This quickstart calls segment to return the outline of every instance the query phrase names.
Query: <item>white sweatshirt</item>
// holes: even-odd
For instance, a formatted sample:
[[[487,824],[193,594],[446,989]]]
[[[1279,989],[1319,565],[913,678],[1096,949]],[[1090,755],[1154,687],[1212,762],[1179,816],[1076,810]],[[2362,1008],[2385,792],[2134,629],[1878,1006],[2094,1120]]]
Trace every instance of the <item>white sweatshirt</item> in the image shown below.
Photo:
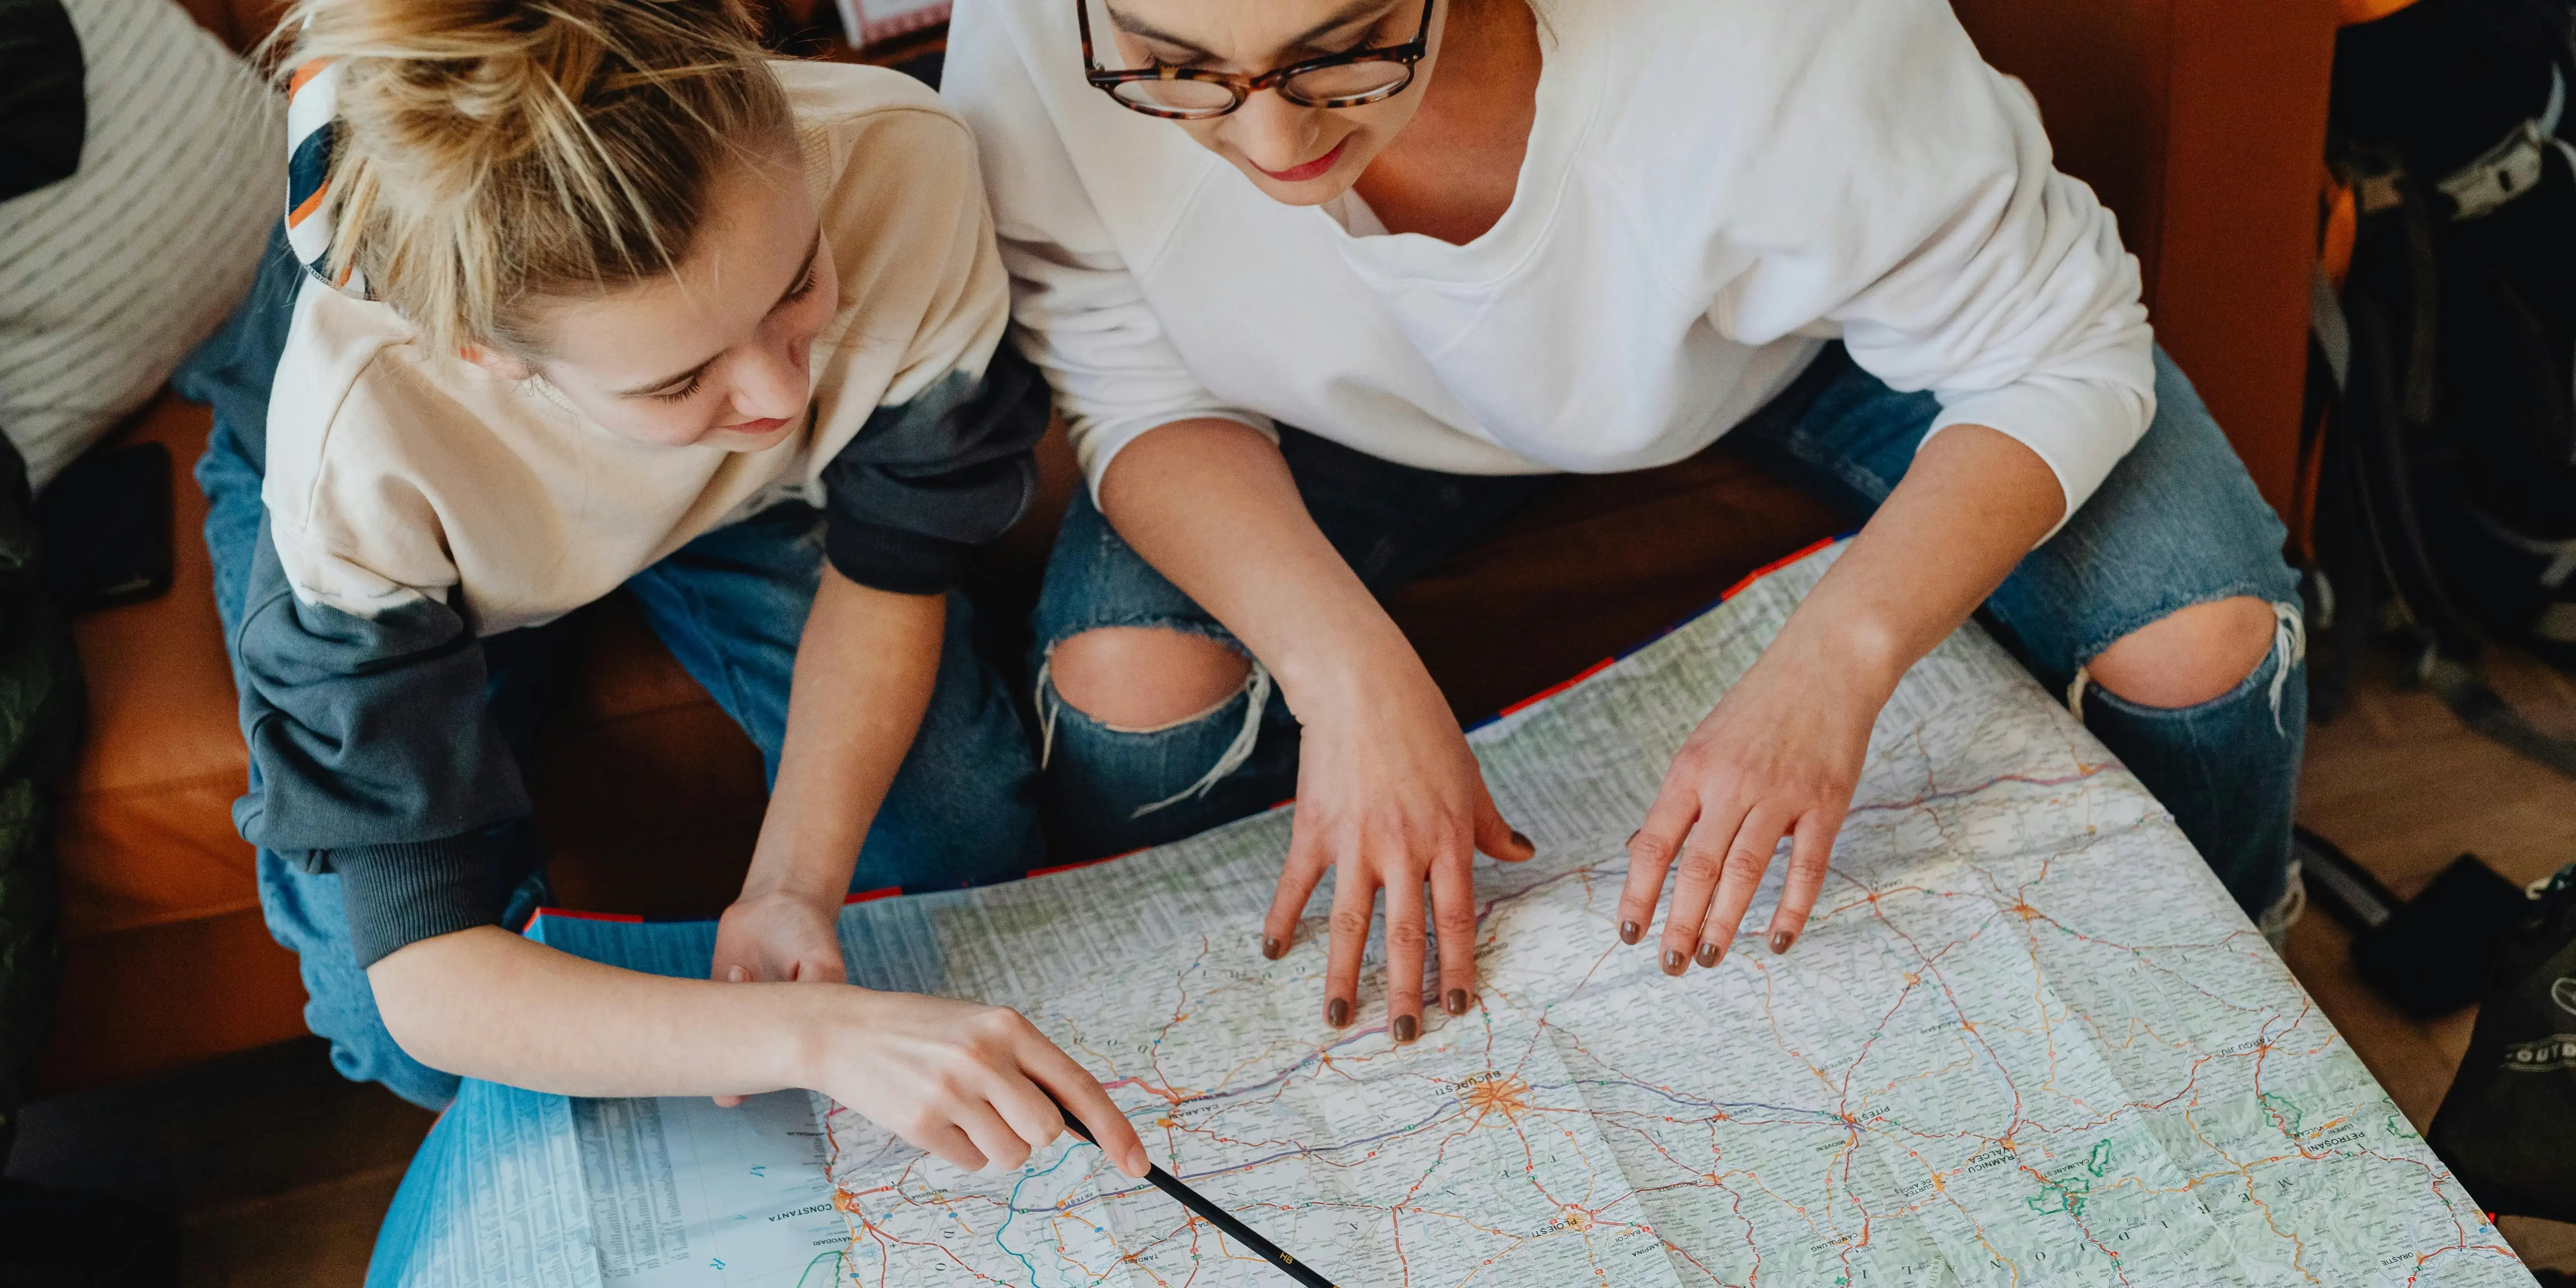
[[[2152,414],[2152,347],[2136,264],[2090,189],[2056,171],[2034,102],[2021,85],[1985,65],[1943,0],[1541,0],[1544,59],[1534,124],[1512,204],[1490,232],[1464,245],[1385,231],[1354,192],[1322,209],[1278,204],[1173,125],[1123,109],[1084,81],[1072,0],[959,0],[943,92],[974,127],[1028,353],[1050,374],[1093,488],[1121,447],[1160,425],[1195,416],[1292,425],[1391,461],[1457,473],[1614,472],[1662,465],[1697,453],[1784,388],[1831,338],[1894,389],[1935,391],[1943,408],[1933,425],[1986,424],[2030,446],[2056,471],[2071,514],[2143,432]]]

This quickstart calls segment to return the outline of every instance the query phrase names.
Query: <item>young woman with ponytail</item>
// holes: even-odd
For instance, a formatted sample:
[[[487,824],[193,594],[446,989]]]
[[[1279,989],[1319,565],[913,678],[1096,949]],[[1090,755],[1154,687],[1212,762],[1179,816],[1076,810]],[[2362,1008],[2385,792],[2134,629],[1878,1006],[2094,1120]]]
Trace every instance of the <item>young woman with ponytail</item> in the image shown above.
[[[462,1074],[577,1095],[743,1094],[790,1086],[818,1087],[958,1165],[1017,1164],[1062,1127],[1050,1093],[1107,1132],[1111,1156],[1141,1175],[1143,1149],[1088,1074],[1014,1013],[951,1000],[870,992],[844,984],[835,915],[851,888],[955,886],[1022,872],[1038,860],[1028,745],[1008,685],[977,661],[954,582],[963,552],[1009,527],[1027,501],[1049,394],[1003,337],[1008,299],[968,133],[925,88],[876,68],[764,62],[732,0],[305,0],[291,12],[293,181],[285,256],[237,326],[285,326],[265,416],[226,414],[200,473],[252,760],[252,788],[237,807],[272,930],[302,957],[312,1021],[343,1071],[437,1106]],[[650,978],[573,959],[511,933],[543,894],[520,767],[538,627],[621,586],[765,753],[775,788],[744,891],[720,923],[713,981]]]

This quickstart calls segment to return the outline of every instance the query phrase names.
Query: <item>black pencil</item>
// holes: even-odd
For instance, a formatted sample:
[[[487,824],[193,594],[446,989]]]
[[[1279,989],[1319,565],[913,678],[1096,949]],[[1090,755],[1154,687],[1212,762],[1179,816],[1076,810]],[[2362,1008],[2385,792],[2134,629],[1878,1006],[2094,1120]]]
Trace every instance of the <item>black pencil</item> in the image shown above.
[[[1158,1166],[1149,1165],[1147,1181],[1182,1204],[1186,1209],[1215,1226],[1222,1233],[1247,1247],[1308,1288],[1336,1288],[1330,1280],[1286,1252]],[[1058,1103],[1068,1129],[1081,1138],[1096,1145],[1097,1139],[1070,1110]]]

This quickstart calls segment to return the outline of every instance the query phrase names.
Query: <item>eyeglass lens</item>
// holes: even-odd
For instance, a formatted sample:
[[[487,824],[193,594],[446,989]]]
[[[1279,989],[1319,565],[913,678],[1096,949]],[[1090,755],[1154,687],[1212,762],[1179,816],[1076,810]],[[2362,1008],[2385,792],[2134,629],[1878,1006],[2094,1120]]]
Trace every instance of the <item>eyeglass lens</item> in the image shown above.
[[[1190,80],[1144,80],[1123,82],[1114,87],[1115,96],[1128,104],[1153,110],[1192,113],[1224,112],[1235,104],[1232,89],[1220,83]]]
[[[1317,68],[1286,79],[1278,88],[1289,100],[1311,106],[1331,106],[1338,102],[1365,99],[1382,94],[1406,82],[1412,69],[1399,62],[1370,62]],[[1126,103],[1153,110],[1192,113],[1222,113],[1235,105],[1233,89],[1221,83],[1194,79],[1129,81],[1116,85],[1115,94]]]
[[[1280,88],[1293,99],[1307,103],[1327,105],[1336,100],[1360,98],[1380,93],[1404,82],[1412,73],[1411,66],[1400,62],[1381,61],[1336,65],[1317,68],[1286,79]]]

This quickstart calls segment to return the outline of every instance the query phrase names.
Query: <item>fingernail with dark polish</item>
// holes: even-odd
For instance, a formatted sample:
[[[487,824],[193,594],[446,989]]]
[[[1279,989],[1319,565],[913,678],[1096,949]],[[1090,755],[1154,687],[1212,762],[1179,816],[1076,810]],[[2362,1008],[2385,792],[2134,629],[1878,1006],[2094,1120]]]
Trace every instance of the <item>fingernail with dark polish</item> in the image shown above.
[[[1517,830],[1513,830],[1510,835],[1512,840],[1517,847],[1526,850],[1534,849],[1534,843],[1523,833]]]
[[[1702,968],[1712,968],[1718,964],[1724,950],[1721,945],[1711,942],[1701,944],[1695,959]]]
[[[1281,940],[1274,937],[1265,937],[1262,941],[1261,947],[1262,955],[1268,960],[1277,960],[1283,956],[1286,950],[1286,944]]]
[[[1328,1025],[1334,1028],[1346,1027],[1349,1022],[1350,1003],[1346,999],[1334,998],[1327,1003],[1326,1017]]]
[[[1794,931],[1783,930],[1774,932],[1770,937],[1769,944],[1774,955],[1785,954],[1798,937]]]
[[[1619,935],[1623,944],[1633,945],[1639,942],[1642,934],[1642,926],[1636,921],[1622,921],[1619,930]]]
[[[1409,1043],[1415,1040],[1418,1032],[1418,1019],[1410,1015],[1399,1015],[1393,1019],[1391,1030],[1394,1041],[1398,1043]]]
[[[1444,1000],[1445,1009],[1452,1015],[1464,1015],[1468,1009],[1470,1002],[1468,993],[1462,988],[1452,988],[1446,994]]]
[[[1685,957],[1681,951],[1667,949],[1663,955],[1663,969],[1668,975],[1677,976],[1681,975],[1685,968]]]

